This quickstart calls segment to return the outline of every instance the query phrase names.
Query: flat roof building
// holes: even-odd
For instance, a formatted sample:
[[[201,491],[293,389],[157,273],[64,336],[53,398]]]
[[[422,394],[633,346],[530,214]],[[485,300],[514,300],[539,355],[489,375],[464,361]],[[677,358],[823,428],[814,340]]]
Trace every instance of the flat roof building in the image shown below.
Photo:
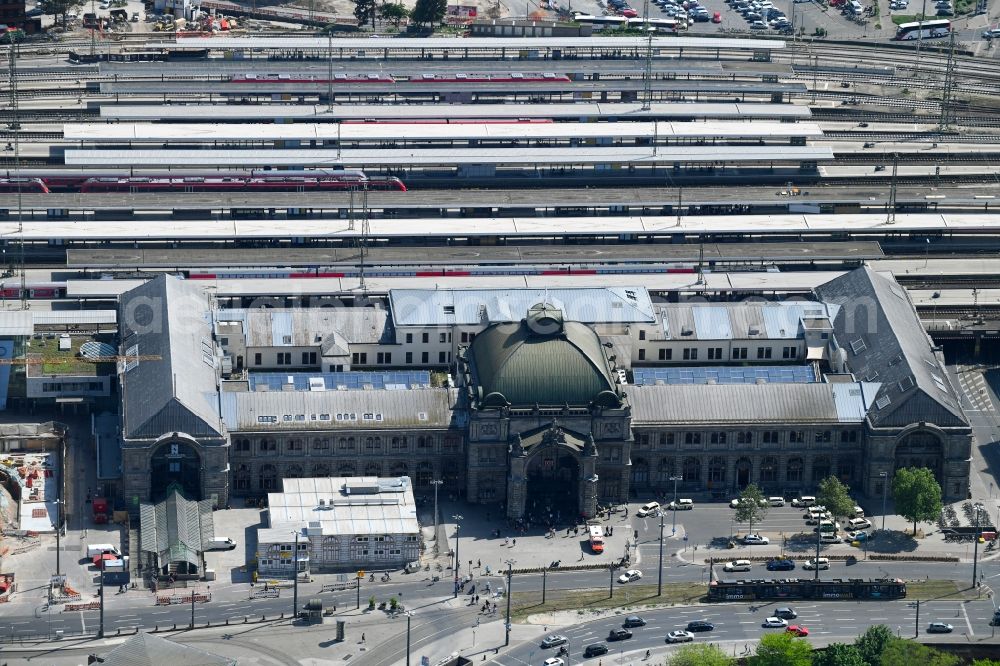
[[[365,477],[290,478],[282,480],[283,492],[268,493],[268,528],[258,529],[258,564],[261,575],[291,576],[296,538],[298,542],[298,570],[311,572],[366,569],[393,569],[419,559],[422,545],[410,477],[381,478]]]

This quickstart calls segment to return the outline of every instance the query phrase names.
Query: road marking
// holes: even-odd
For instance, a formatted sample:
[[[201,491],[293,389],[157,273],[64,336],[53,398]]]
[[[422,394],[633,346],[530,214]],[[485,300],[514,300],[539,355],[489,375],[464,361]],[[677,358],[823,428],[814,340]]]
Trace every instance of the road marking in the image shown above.
[[[86,634],[86,628],[84,616],[84,613],[80,613],[80,617],[82,632],[84,634]]]
[[[960,607],[966,623],[968,630],[968,635],[970,638],[975,636],[966,608],[963,603]]]

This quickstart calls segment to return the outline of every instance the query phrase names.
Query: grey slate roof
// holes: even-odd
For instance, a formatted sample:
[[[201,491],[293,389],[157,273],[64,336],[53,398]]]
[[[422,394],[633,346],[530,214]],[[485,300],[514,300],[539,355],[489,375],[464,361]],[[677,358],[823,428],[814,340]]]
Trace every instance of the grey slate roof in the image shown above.
[[[197,438],[218,438],[223,431],[217,404],[217,372],[211,326],[208,319],[209,304],[201,288],[186,281],[164,275],[160,276],[122,295],[119,310],[122,355],[158,355],[160,360],[146,360],[128,363],[122,377],[123,436],[127,439],[156,439],[166,432],[180,431]]]
[[[735,426],[774,423],[782,423],[810,425],[862,423],[878,388],[878,384],[848,383],[814,383],[810,384],[744,384],[627,386],[625,390],[633,410],[633,425],[668,423],[673,424],[727,424]]]
[[[337,355],[334,346],[345,347],[347,343],[394,343],[392,330],[386,309],[372,307],[340,307],[336,308],[307,308],[291,309],[221,310],[216,315],[216,321],[244,321],[247,347],[265,347],[294,346],[298,347],[321,346],[324,355]]]
[[[192,647],[180,644],[146,632],[140,632],[129,638],[104,656],[102,663],[107,666],[236,666],[237,660],[223,657]]]
[[[472,289],[462,290],[396,289],[389,292],[393,322],[397,326],[446,326],[521,321],[532,306],[545,302],[553,305],[562,312],[565,320],[590,324],[605,323],[653,322],[656,318],[647,290],[641,287],[607,288],[519,289]]]
[[[827,317],[832,319],[839,308],[835,305],[827,305],[822,302],[792,301],[695,304],[683,303],[654,305],[662,318],[662,335],[664,339],[683,340],[732,340],[765,339],[801,339],[804,326],[803,320]]]
[[[214,535],[214,526],[211,505],[211,500],[194,501],[186,499],[175,490],[164,500],[156,504],[144,503],[140,505],[140,549],[145,552],[152,552],[158,554],[160,566],[173,562],[185,561],[200,567],[198,553],[203,552],[206,544]]]
[[[448,428],[456,416],[452,408],[455,398],[453,390],[439,388],[420,388],[422,389],[359,391],[339,391],[225,392],[221,394],[223,416],[230,431],[249,431],[356,430],[368,428]]]
[[[822,299],[842,306],[834,321],[834,336],[844,355],[849,369],[858,379],[881,382],[882,387],[869,414],[873,426],[898,428],[919,422],[928,422],[945,427],[962,427],[968,424],[955,392],[905,290],[890,277],[863,266],[818,287],[815,292]]]

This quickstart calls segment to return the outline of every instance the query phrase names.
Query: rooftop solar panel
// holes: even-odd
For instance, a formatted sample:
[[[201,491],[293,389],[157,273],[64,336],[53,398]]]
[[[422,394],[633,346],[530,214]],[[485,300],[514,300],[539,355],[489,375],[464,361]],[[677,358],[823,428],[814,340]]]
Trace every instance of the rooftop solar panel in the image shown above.
[[[729,384],[753,384],[759,381],[769,383],[811,383],[819,381],[812,365],[802,366],[758,366],[736,367],[725,366],[711,367],[685,367],[633,368],[633,383],[640,385],[673,384],[704,384],[708,383]]]
[[[325,391],[348,390],[398,390],[430,387],[430,373],[426,371],[388,371],[384,372],[284,373],[251,373],[249,377],[250,391]]]

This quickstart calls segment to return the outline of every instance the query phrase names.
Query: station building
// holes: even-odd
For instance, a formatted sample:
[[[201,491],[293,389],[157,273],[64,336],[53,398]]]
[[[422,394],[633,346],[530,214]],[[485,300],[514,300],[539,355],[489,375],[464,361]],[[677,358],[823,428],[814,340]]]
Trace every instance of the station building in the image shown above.
[[[480,290],[393,290],[385,301],[363,306],[303,310],[216,310],[198,284],[161,276],[121,297],[121,353],[137,357],[122,372],[122,490],[128,502],[155,501],[176,484],[191,497],[225,505],[231,496],[263,496],[276,491],[284,478],[410,477],[416,494],[432,493],[431,479],[443,479],[445,493],[475,502],[499,504],[509,518],[544,522],[593,514],[598,504],[669,495],[673,488],[702,499],[727,497],[754,481],[771,494],[807,492],[831,473],[865,494],[881,496],[884,478],[900,467],[918,465],[933,469],[949,500],[967,496],[971,430],[941,362],[904,291],[891,278],[862,267],[819,286],[808,301],[654,303],[643,288]]]

